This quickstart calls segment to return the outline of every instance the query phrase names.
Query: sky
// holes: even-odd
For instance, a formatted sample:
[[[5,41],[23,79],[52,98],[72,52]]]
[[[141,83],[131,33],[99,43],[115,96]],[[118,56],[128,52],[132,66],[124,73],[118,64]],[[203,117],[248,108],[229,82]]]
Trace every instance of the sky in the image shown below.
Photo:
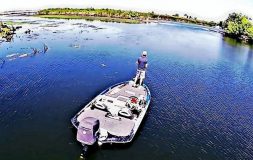
[[[0,6],[0,11],[15,10],[24,10],[26,9],[33,10],[49,8],[58,7],[64,7],[83,8],[87,7],[102,8],[125,9],[129,10],[144,11],[153,11],[157,13],[172,14],[178,13],[183,16],[185,13],[194,17],[198,17],[199,19],[214,20],[214,21],[223,20],[227,17],[229,13],[234,12],[241,12],[246,15],[253,18],[253,0],[8,0],[3,2],[5,3]]]

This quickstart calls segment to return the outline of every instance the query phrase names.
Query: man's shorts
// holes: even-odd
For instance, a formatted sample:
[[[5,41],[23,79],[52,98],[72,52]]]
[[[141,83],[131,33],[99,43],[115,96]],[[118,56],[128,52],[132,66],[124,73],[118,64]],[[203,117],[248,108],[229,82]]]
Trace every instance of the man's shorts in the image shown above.
[[[139,70],[138,68],[137,73],[137,74],[140,78],[145,79],[145,72],[147,71],[143,70]]]

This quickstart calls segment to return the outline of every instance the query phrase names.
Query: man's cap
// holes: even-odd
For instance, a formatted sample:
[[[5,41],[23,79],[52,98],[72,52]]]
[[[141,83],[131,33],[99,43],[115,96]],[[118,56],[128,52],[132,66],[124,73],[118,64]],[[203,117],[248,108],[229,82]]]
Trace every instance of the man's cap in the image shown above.
[[[142,54],[142,56],[147,56],[147,51],[143,51]]]

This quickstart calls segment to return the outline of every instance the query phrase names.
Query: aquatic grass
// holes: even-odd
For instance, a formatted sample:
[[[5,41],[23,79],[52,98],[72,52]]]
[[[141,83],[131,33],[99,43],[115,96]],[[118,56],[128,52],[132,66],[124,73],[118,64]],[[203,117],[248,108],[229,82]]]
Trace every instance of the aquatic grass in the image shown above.
[[[26,24],[26,22],[22,22],[10,21],[4,21],[3,23],[6,25],[19,25]]]

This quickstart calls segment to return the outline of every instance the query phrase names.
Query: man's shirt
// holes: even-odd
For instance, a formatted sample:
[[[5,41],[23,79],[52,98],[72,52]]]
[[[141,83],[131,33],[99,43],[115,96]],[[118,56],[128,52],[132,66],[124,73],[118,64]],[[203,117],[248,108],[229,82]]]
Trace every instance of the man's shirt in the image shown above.
[[[146,69],[146,65],[148,61],[147,58],[148,57],[144,57],[142,56],[138,58],[138,69],[145,70]]]

